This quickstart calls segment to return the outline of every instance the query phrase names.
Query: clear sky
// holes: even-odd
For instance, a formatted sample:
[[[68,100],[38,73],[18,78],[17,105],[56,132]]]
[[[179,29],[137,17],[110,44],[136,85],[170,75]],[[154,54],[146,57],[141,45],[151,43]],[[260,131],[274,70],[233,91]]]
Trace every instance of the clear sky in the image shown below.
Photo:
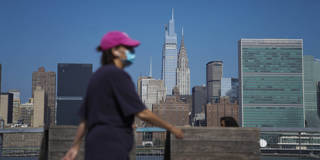
[[[20,0],[0,0],[0,63],[2,63],[2,91],[5,92],[9,89],[20,89],[23,102],[31,96],[32,74],[38,67],[43,66],[48,70],[57,71],[57,63],[92,63],[95,71],[99,66],[99,54],[94,51],[103,35],[108,31],[115,30],[125,31],[132,37],[141,41],[141,45],[136,49],[137,59],[134,65],[127,69],[135,83],[139,75],[144,75],[148,74],[150,56],[153,60],[153,76],[160,80],[161,72],[161,57],[164,38],[164,26],[171,17],[171,7],[175,10],[176,31],[179,43],[181,39],[181,27],[184,28],[185,41],[191,72],[191,86],[205,84],[205,66],[207,62],[214,60],[224,60],[224,77],[237,77],[237,41],[241,38],[304,38],[304,54],[309,54],[320,58],[320,0],[314,0],[188,0],[163,0],[159,1],[143,0],[112,1],[108,0],[56,0],[52,1]]]

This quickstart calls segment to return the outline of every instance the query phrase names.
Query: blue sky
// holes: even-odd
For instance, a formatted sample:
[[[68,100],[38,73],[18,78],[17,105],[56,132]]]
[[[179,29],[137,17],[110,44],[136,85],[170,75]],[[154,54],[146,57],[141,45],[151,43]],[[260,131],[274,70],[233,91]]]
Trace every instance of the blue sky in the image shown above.
[[[141,41],[141,45],[136,49],[137,59],[134,65],[127,69],[136,84],[137,77],[148,73],[150,56],[153,60],[153,76],[159,79],[161,75],[161,56],[164,37],[164,26],[171,17],[171,7],[175,10],[176,33],[180,44],[181,32],[181,27],[184,27],[185,42],[191,71],[191,86],[205,84],[205,64],[212,60],[224,60],[224,77],[237,77],[237,41],[241,38],[304,38],[304,54],[309,54],[320,58],[320,0],[314,0],[196,0],[186,0],[182,1],[164,0],[160,1],[140,0],[117,1],[73,0],[38,1],[34,0],[0,0],[0,62],[3,66],[2,75],[2,91],[4,92],[10,89],[20,89],[22,96],[22,100],[26,101],[31,95],[32,74],[38,67],[43,66],[48,70],[56,71],[57,63],[92,63],[95,71],[99,66],[99,54],[94,51],[101,38],[107,31],[116,30],[125,31],[132,37]]]

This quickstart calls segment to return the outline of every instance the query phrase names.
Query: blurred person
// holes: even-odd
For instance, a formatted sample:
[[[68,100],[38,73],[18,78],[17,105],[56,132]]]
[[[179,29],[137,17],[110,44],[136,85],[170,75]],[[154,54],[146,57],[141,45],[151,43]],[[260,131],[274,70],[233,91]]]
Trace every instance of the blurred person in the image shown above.
[[[78,154],[83,135],[85,135],[85,160],[129,160],[129,153],[133,146],[134,138],[133,134],[134,118],[137,117],[142,120],[147,121],[155,125],[166,129],[172,133],[178,138],[183,138],[183,134],[182,130],[161,119],[150,111],[146,107],[140,99],[136,92],[134,84],[131,78],[124,68],[132,64],[135,57],[134,48],[138,46],[141,42],[131,39],[126,33],[118,31],[113,31],[104,35],[97,50],[102,53],[101,58],[101,66],[91,77],[88,85],[84,101],[78,112],[81,120],[77,130],[75,138],[71,147],[62,159],[65,160],[74,160]]]

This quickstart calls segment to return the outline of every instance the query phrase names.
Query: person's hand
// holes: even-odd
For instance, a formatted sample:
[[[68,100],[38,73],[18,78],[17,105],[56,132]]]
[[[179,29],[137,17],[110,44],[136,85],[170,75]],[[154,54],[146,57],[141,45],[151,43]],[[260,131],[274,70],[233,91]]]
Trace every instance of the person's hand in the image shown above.
[[[70,148],[66,154],[61,160],[75,160],[76,157],[78,153],[80,147],[78,146],[74,146]]]
[[[184,136],[183,131],[179,128],[174,127],[171,132],[174,134],[177,139],[182,139]]]

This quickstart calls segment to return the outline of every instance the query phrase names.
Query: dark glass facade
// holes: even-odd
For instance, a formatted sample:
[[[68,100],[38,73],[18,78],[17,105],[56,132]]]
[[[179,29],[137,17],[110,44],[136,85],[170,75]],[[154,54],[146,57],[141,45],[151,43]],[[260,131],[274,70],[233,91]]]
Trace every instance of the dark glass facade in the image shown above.
[[[8,123],[13,123],[13,94],[11,93],[5,93],[8,94],[8,114],[7,119],[8,117],[7,122]]]
[[[77,96],[84,96],[90,76],[92,75],[92,64],[58,64],[58,82],[57,95],[60,96],[70,96],[72,97]]]
[[[79,118],[77,114],[83,99],[85,95],[86,89],[90,78],[92,74],[92,64],[58,64],[57,98],[57,102],[56,125],[77,125],[79,122]]]

